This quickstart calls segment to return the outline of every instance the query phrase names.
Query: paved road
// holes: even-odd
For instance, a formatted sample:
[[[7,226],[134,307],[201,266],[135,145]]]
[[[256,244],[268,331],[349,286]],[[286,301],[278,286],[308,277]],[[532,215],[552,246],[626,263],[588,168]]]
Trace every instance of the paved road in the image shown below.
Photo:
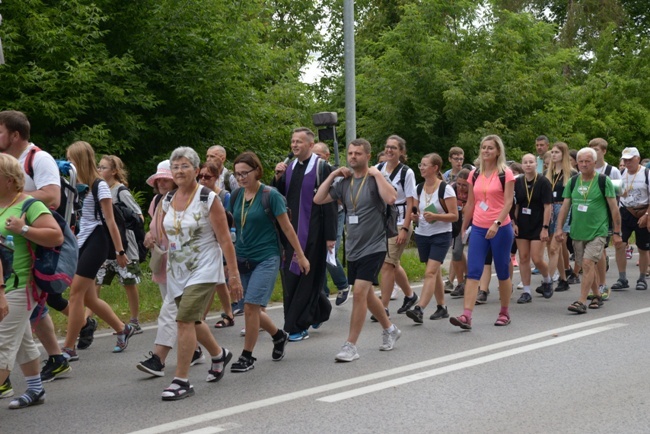
[[[254,354],[258,359],[254,371],[240,374],[227,373],[221,383],[206,383],[207,364],[191,368],[191,379],[197,395],[179,402],[161,402],[161,390],[169,384],[175,363],[175,353],[171,353],[165,378],[148,378],[134,367],[150,351],[155,334],[153,325],[132,340],[125,354],[111,354],[115,338],[107,334],[98,337],[90,349],[81,352],[70,376],[46,385],[47,404],[18,412],[6,409],[7,400],[0,401],[0,433],[73,432],[114,433],[182,433],[205,434],[222,432],[307,433],[435,432],[518,433],[647,433],[650,429],[650,378],[647,374],[649,351],[647,335],[650,328],[650,293],[633,290],[615,292],[603,308],[578,317],[565,309],[575,299],[579,288],[574,284],[568,292],[555,294],[549,301],[535,295],[533,303],[521,306],[514,303],[520,291],[513,294],[512,325],[501,328],[492,326],[498,312],[498,297],[494,288],[487,304],[476,308],[472,332],[461,332],[446,321],[428,321],[418,327],[404,315],[394,315],[394,321],[404,332],[393,352],[379,352],[380,327],[367,321],[358,346],[361,358],[350,364],[334,364],[334,356],[347,335],[351,303],[333,309],[331,319],[319,330],[311,331],[311,340],[289,344],[285,360],[272,363],[270,337],[263,334]],[[244,341],[238,334],[242,321],[238,317],[236,327],[213,331],[220,343],[239,355]],[[462,300],[448,300],[451,314],[461,313]],[[25,386],[20,375],[12,375],[17,392]],[[282,310],[276,307],[269,312],[281,324]],[[611,284],[617,275],[614,269],[607,274]]]

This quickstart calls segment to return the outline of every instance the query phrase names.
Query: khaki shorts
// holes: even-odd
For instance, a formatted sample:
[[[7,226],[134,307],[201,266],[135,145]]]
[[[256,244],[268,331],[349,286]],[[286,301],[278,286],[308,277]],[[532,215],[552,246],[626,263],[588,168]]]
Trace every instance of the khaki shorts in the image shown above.
[[[573,243],[575,255],[575,262],[581,265],[584,259],[597,263],[598,263],[603,254],[607,241],[607,237],[597,237],[592,240],[584,241],[573,240]]]
[[[388,250],[384,262],[391,264],[397,267],[400,263],[400,259],[410,240],[412,236],[413,230],[412,225],[409,229],[408,235],[404,243],[400,244],[396,244],[397,237],[389,238],[388,241]],[[399,230],[402,231],[402,229]]]
[[[19,365],[36,360],[40,359],[40,352],[33,339],[29,320],[32,310],[27,310],[29,296],[29,304],[33,309],[36,305],[30,290],[27,296],[25,288],[19,288],[6,293],[6,298],[9,309],[9,313],[0,323],[0,369],[12,371],[15,364]]]
[[[205,311],[210,305],[213,299],[216,282],[205,283],[190,285],[185,288],[182,295],[175,298],[175,302],[178,308],[178,312],[176,316],[176,321],[181,322],[196,323],[200,323],[203,319]]]

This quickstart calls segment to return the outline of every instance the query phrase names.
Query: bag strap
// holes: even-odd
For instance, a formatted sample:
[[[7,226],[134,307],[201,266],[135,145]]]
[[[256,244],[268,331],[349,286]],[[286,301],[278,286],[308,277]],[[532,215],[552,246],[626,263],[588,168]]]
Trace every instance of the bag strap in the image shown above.
[[[31,178],[33,179],[34,177],[33,162],[35,157],[35,153],[42,150],[39,147],[34,145],[29,151],[24,163],[24,170],[27,175]]]
[[[449,212],[444,199],[445,191],[447,185],[445,181],[441,181],[440,186],[439,184],[438,192],[439,202],[445,213]]]

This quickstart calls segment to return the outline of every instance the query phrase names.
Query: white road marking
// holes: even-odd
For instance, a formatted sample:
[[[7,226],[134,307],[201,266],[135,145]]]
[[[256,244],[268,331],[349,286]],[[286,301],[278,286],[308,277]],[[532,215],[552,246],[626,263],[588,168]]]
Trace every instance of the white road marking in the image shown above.
[[[450,365],[379,383],[336,394],[317,399],[317,401],[332,403],[380,391],[385,389],[399,386],[413,382],[480,365],[524,353],[548,347],[617,328],[628,325],[618,323],[590,329],[541,342],[532,344],[500,352],[477,358]]]
[[[206,427],[191,431],[183,433],[185,434],[214,434],[224,432],[232,429],[241,428],[241,424],[231,423],[222,424],[217,426]]]
[[[143,429],[130,434],[156,434],[184,428],[201,423],[207,423],[214,420],[247,412],[253,410],[283,403],[302,398],[328,392],[366,382],[381,379],[432,366],[455,361],[460,359],[474,356],[508,347],[525,343],[581,329],[593,327],[608,322],[615,321],[632,316],[650,313],[650,307],[578,323],[563,327],[481,347],[412,364],[360,376],[336,382],[272,397],[210,412]]]

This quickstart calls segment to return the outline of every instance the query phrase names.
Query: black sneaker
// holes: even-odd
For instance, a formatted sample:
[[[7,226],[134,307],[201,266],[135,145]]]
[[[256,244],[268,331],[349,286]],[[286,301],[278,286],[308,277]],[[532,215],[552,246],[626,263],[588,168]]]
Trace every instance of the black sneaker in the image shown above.
[[[272,358],[273,361],[278,361],[282,360],[285,355],[285,348],[289,340],[289,336],[286,331],[282,330],[283,336],[281,339],[273,341],[274,347],[273,345]]]
[[[576,284],[580,284],[581,282],[579,276],[578,277],[575,273],[571,272],[571,273],[567,278],[567,283],[570,285]]]
[[[378,322],[377,318],[373,315],[371,315],[370,320],[373,322]],[[387,308],[385,308],[386,313],[389,318],[390,318],[389,309]]]
[[[404,301],[402,307],[397,310],[397,313],[400,314],[406,313],[408,311],[413,307],[418,300],[418,296],[414,292],[412,297],[404,297]]]
[[[198,364],[202,364],[205,363],[205,357],[200,346],[199,345],[195,351],[194,351],[190,365],[190,366],[194,366]]]
[[[532,298],[530,294],[525,292],[523,292],[517,301],[518,304],[523,304],[530,303],[532,302]]]
[[[216,382],[222,379],[225,373],[228,364],[232,358],[232,353],[228,350],[222,346],[222,356],[216,360],[212,357],[212,363],[223,363],[221,370],[219,371],[211,369],[208,371],[208,375],[206,381],[209,382]]]
[[[423,312],[420,306],[416,306],[411,310],[406,311],[406,316],[413,320],[414,322],[418,324],[422,324],[423,322]]]
[[[77,349],[85,349],[89,348],[92,343],[94,339],[94,333],[98,326],[98,321],[92,318],[93,317],[88,317],[86,323],[80,331],[77,345]]]
[[[50,382],[59,377],[71,371],[69,363],[64,357],[60,356],[59,358],[52,356],[50,356],[47,360],[40,374],[42,383]]]
[[[553,286],[552,282],[547,282],[549,283],[543,283],[542,286],[542,294],[545,299],[549,299],[552,297],[553,293]]]
[[[462,297],[464,296],[465,284],[463,283],[459,283],[450,294],[450,296],[455,298]]]
[[[237,361],[231,365],[231,372],[245,372],[254,369],[254,363],[257,359],[253,357],[248,357],[241,355]]]
[[[441,305],[437,305],[437,310],[431,315],[429,319],[432,320],[436,320],[446,318],[450,317],[449,316],[448,312],[447,307]]]
[[[535,289],[535,291],[536,293],[542,295],[543,295],[543,288],[544,290],[543,284],[539,286]]]
[[[150,358],[146,360],[141,362],[136,366],[138,370],[149,374],[154,376],[161,377],[165,376],[164,372],[165,364],[162,363],[158,355],[157,355],[149,351]]]
[[[478,289],[478,294],[476,300],[476,304],[485,304],[487,301],[488,293],[489,292]]]
[[[569,290],[569,284],[567,280],[559,280],[556,288],[555,289],[556,292],[561,292]]]

